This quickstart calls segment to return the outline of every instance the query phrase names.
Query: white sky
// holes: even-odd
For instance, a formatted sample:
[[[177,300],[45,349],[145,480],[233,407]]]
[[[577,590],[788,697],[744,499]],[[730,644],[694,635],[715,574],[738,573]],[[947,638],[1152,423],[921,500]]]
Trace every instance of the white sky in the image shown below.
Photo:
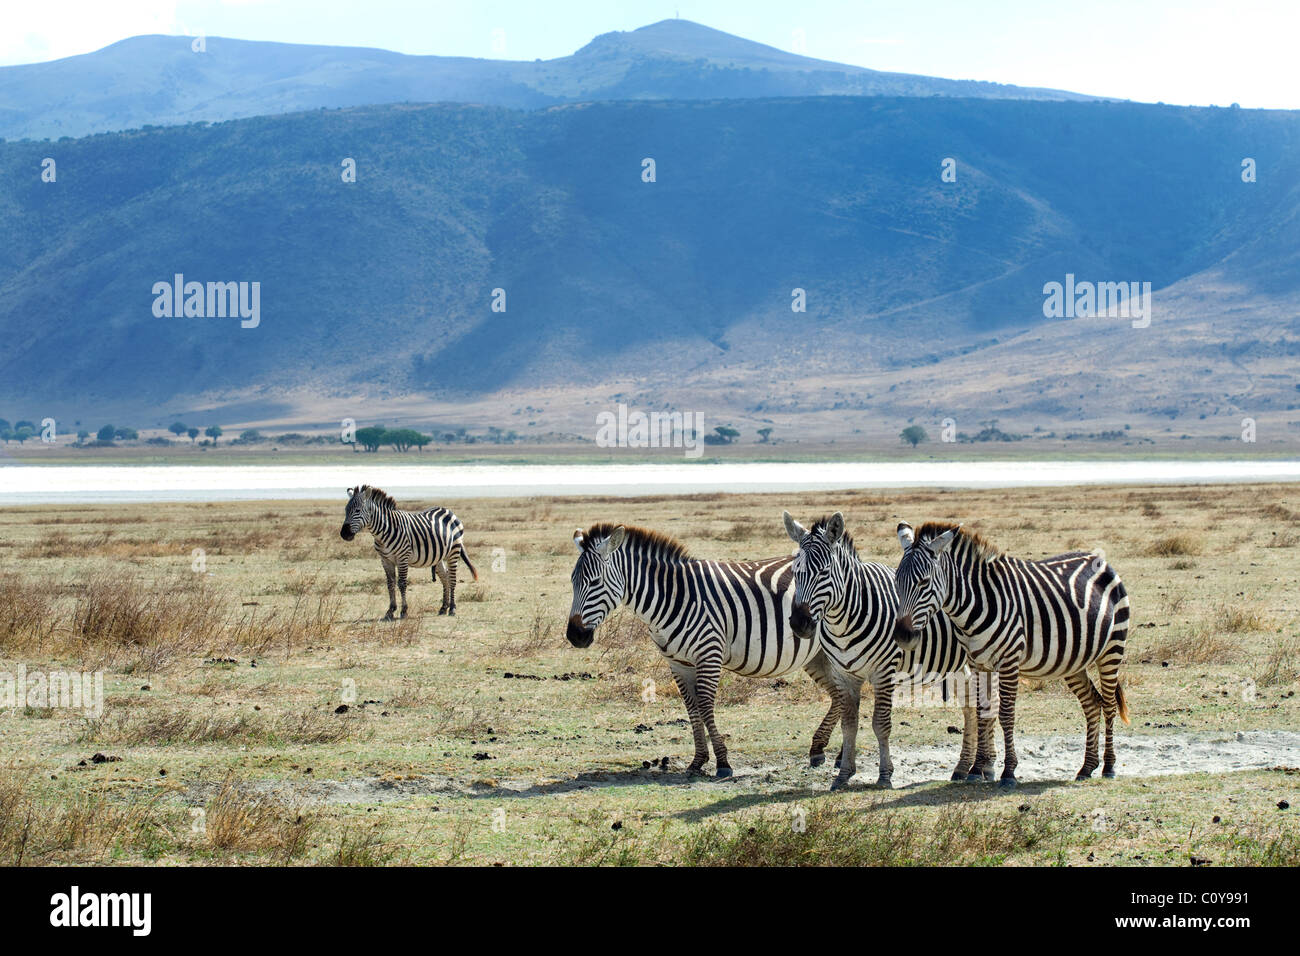
[[[1300,108],[1300,3],[1295,0],[1089,0],[781,0],[645,0],[636,3],[611,0],[255,0],[0,0],[0,64],[29,63],[89,52],[129,36],[148,33],[193,34],[304,43],[371,46],[416,54],[493,56],[493,31],[504,30],[507,59],[551,58],[570,54],[600,32],[631,29],[676,15],[786,50],[801,30],[807,55],[884,70],[1057,88],[1116,98],[1198,105],[1239,103],[1247,107]]]

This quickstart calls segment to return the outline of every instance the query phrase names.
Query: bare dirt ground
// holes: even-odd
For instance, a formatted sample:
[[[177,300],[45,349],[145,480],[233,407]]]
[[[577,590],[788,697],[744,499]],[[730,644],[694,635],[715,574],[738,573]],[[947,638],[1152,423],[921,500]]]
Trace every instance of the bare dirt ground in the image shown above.
[[[1300,487],[1243,486],[492,500],[449,502],[463,518],[481,581],[461,583],[458,618],[437,617],[438,589],[416,572],[407,620],[378,624],[386,603],[382,574],[368,543],[339,541],[343,501],[13,508],[0,513],[0,672],[103,671],[104,708],[97,716],[39,704],[0,708],[0,862],[385,864],[390,863],[824,863],[1215,864],[1300,862],[1300,828],[1293,807],[1300,785],[1300,589]],[[1127,582],[1135,611],[1124,673],[1134,724],[1118,729],[1119,779],[1074,783],[1084,731],[1077,703],[1061,683],[1023,683],[1018,718],[1021,786],[1014,791],[946,782],[959,745],[953,706],[896,709],[893,791],[874,790],[875,740],[860,734],[859,776],[848,792],[828,793],[832,769],[806,767],[808,741],[826,703],[803,674],[767,681],[724,677],[718,718],[738,774],[728,781],[685,777],[691,734],[669,676],[639,622],[619,614],[581,651],[564,642],[574,529],[602,519],[641,524],[679,536],[699,556],[750,557],[787,552],[779,514],[786,507],[803,520],[842,509],[864,557],[894,562],[896,521],[953,518],[976,527],[1009,552],[1032,556],[1102,546]]]

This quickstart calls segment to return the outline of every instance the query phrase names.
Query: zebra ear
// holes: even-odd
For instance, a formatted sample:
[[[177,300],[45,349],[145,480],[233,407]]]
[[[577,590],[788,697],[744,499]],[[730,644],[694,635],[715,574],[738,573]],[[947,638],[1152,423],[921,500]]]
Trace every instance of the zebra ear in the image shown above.
[[[611,533],[606,543],[605,554],[611,554],[622,546],[626,538],[626,528],[620,525]]]
[[[926,544],[930,551],[935,554],[940,554],[948,550],[955,536],[956,530],[950,529],[937,537],[926,542]]]
[[[583,529],[576,529],[573,535],[573,541],[579,552],[584,551],[585,537]]]
[[[836,511],[828,522],[827,529],[828,536],[833,544],[838,544],[842,538],[845,530],[845,525],[842,513]]]
[[[795,520],[788,511],[783,511],[783,520],[785,528],[789,537],[797,543],[801,542],[806,533],[806,529]]]
[[[897,535],[903,550],[907,550],[914,544],[914,532],[912,526],[906,522],[902,522],[897,527]]]

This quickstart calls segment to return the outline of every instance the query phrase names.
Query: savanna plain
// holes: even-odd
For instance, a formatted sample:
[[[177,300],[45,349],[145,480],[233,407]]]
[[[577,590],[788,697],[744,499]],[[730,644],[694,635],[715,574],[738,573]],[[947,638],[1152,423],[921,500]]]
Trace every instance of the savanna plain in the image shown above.
[[[103,671],[102,714],[39,706],[0,707],[0,864],[894,864],[1165,865],[1300,864],[1300,697],[1300,485],[1205,486],[399,501],[406,509],[448,504],[462,518],[479,582],[462,573],[456,617],[438,617],[440,590],[426,570],[412,570],[407,619],[381,624],[387,601],[382,571],[364,532],[351,545],[339,539],[344,500],[332,501],[16,507],[0,511],[0,672]],[[692,738],[680,698],[642,623],[620,611],[582,651],[565,642],[575,530],[600,520],[642,525],[677,536],[697,557],[751,558],[791,552],[780,521],[783,508],[805,523],[840,509],[863,557],[896,565],[898,520],[959,519],[1011,554],[1031,557],[1102,547],[1128,584],[1134,613],[1123,674],[1133,725],[1118,725],[1119,779],[1073,782],[1083,745],[1083,714],[1062,682],[1024,682],[1018,701],[1019,788],[947,782],[959,748],[960,710],[946,702],[896,707],[892,746],[896,789],[874,790],[876,744],[864,720],[855,783],[830,794],[832,767],[808,768],[808,742],[828,703],[803,672],[763,680],[723,675],[717,719],[737,774],[729,780],[685,776]]]

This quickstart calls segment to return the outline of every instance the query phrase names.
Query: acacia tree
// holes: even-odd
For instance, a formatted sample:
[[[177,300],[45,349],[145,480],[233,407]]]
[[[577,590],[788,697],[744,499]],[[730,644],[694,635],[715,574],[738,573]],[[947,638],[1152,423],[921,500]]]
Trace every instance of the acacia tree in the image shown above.
[[[907,427],[900,432],[900,440],[907,443],[910,443],[912,447],[916,447],[920,442],[928,440],[928,436],[922,425],[915,424]]]
[[[384,433],[383,442],[392,445],[397,452],[406,452],[410,447],[417,446],[422,448],[431,438],[413,429],[406,428],[389,430]]]
[[[211,425],[205,429],[204,434],[212,439],[214,444],[215,445],[223,433],[223,429],[218,425]]]
[[[196,427],[189,427],[186,431],[187,436],[191,438],[192,443],[197,441],[196,440],[201,431]]]
[[[168,430],[179,438],[179,437],[187,432],[188,428],[184,423],[177,421],[171,424],[168,428]]]
[[[357,444],[361,445],[366,452],[377,452],[380,445],[384,443],[386,431],[382,425],[364,427],[356,430],[355,439]]]

